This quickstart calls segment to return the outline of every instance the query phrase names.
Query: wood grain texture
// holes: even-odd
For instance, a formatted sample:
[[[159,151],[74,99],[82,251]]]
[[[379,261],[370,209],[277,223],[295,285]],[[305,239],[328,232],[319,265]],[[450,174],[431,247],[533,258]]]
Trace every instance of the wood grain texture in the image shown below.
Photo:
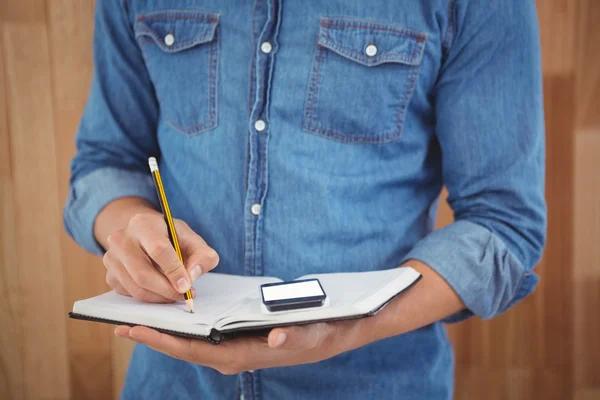
[[[7,117],[8,117],[3,63],[3,36],[0,29],[0,266],[0,300],[0,318],[3,326],[0,330],[0,398],[7,399],[24,399],[24,388],[22,353],[22,330],[19,316],[21,308],[19,269],[14,267],[17,263],[15,209],[12,171],[11,166],[10,141]]]
[[[112,366],[113,375],[112,388],[114,399],[118,400],[119,394],[123,386],[127,369],[129,364],[129,360],[134,347],[133,343],[124,339],[118,338],[113,336],[111,344]]]
[[[22,346],[23,372],[28,382],[35,382],[26,386],[25,397],[37,399],[69,397],[69,375],[67,365],[66,337],[61,255],[58,235],[61,230],[57,183],[49,59],[45,26],[34,23],[9,23],[3,23],[3,41],[8,109],[9,131],[19,133],[10,135],[11,166],[13,181],[15,232],[17,255],[17,264],[6,268],[18,268],[21,305],[19,316],[22,323]]]
[[[600,399],[600,389],[596,390],[592,390],[582,389],[583,390],[579,390],[575,393],[574,400],[596,400]]]
[[[89,90],[92,73],[92,32],[89,25],[93,17],[93,1],[54,0],[46,5],[47,23],[51,62],[52,92],[57,165],[59,204],[64,205],[67,198],[69,177],[69,163],[75,153],[73,135],[77,128]],[[111,392],[106,389],[112,389],[111,327],[106,325],[85,324],[70,319],[67,324],[68,336],[68,351],[71,380],[71,391],[88,399],[104,399],[112,397]],[[61,230],[60,238],[64,275],[66,304],[70,304],[79,299],[103,293],[109,289],[105,282],[105,271],[100,258],[86,253],[80,248]],[[94,343],[93,348],[89,343]]]
[[[574,69],[576,57],[575,41],[577,33],[575,29],[577,17],[578,1],[570,0],[537,0],[537,4],[539,24],[540,28],[543,65],[543,71],[545,75],[562,75],[571,73]]]
[[[546,249],[539,270],[541,279],[538,291],[543,298],[543,309],[541,313],[545,329],[541,337],[543,345],[543,356],[538,367],[557,377],[553,383],[563,382],[552,394],[557,393],[566,398],[572,394],[572,363],[573,297],[571,267],[573,252],[573,190],[575,123],[574,119],[575,103],[575,76],[557,76],[544,79],[544,87],[547,141],[546,162],[546,193],[548,208],[548,229]]]
[[[0,3],[0,21],[21,22],[29,23],[32,22],[44,23],[45,19],[44,0],[2,0]]]
[[[577,51],[578,49],[576,68],[578,80],[577,81],[577,125],[580,129],[589,128],[586,132],[594,132],[600,135],[600,130],[595,128],[600,127],[600,30],[597,25],[600,20],[600,1],[596,0],[579,0],[580,3],[577,22],[578,32]]]
[[[600,301],[600,168],[598,164],[598,158],[600,154],[600,124],[595,131],[585,130],[577,133],[575,156],[575,166],[576,170],[575,179],[575,255],[573,265],[573,274],[575,298],[574,330],[576,339],[574,343],[574,360],[575,386],[580,390],[595,390],[600,393],[600,321],[599,317]]]

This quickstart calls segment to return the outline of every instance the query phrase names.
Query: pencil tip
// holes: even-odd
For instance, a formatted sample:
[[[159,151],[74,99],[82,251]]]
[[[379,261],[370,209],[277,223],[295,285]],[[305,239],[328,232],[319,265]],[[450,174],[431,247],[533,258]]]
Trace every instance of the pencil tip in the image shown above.
[[[193,299],[189,299],[185,301],[190,313],[194,313],[194,303]]]

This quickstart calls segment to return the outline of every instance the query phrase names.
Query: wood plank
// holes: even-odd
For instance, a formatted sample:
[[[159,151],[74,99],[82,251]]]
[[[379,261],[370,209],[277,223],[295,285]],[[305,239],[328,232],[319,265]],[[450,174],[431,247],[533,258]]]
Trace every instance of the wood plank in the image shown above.
[[[600,41],[600,27],[597,22],[600,21],[600,1],[594,0],[579,0],[580,4],[578,15],[578,19],[577,68],[577,127],[600,134],[600,113],[600,48],[598,44]]]
[[[563,368],[555,368],[551,366],[545,366],[540,368],[536,368],[534,371],[532,383],[535,391],[535,395],[529,398],[535,399],[554,400],[561,400],[572,399],[573,395],[572,382],[565,382],[564,372]],[[569,377],[572,377],[570,367],[567,366]]]
[[[576,392],[573,400],[596,400],[600,399],[600,389],[592,390],[594,389],[590,390],[585,389],[583,390],[577,390]]]
[[[527,400],[535,398],[534,393],[536,393],[533,383],[533,378],[534,374],[530,369],[508,368],[486,368],[473,366],[464,368],[459,370],[455,395],[455,400],[477,400],[483,398],[487,400],[504,400],[508,399],[519,400]]]
[[[572,368],[573,312],[572,262],[573,250],[573,207],[574,143],[575,79],[573,75],[544,78],[546,129],[546,195],[548,210],[547,244],[542,261],[537,270],[542,278],[537,291],[543,296],[544,303],[542,324],[544,328],[537,339],[542,341],[542,356],[538,359],[542,363],[536,366],[552,376],[558,398],[569,398],[572,394],[573,373]]]
[[[70,172],[69,163],[75,153],[74,138],[89,90],[92,73],[92,39],[94,4],[92,0],[53,0],[51,6],[47,3],[48,32],[51,66],[52,87],[59,201],[60,206],[64,205],[68,194]],[[112,397],[111,344],[112,328],[106,325],[88,324],[70,320],[68,324],[68,349],[71,380],[71,393],[74,398],[97,399],[104,399]],[[62,229],[60,235],[62,263],[64,269],[65,299],[69,308],[75,300],[101,294],[109,289],[105,283],[105,271],[100,258],[86,253],[73,242]]]
[[[575,250],[573,266],[573,272],[575,300],[574,320],[575,324],[574,356],[575,364],[575,385],[577,389],[595,389],[600,391],[600,322],[598,318],[600,307],[600,243],[600,164],[598,156],[600,152],[600,126],[597,131],[583,131],[576,134],[575,166],[576,170],[575,179],[575,229],[574,233]]]
[[[0,29],[0,300],[0,318],[3,326],[0,330],[0,398],[7,399],[24,399],[23,363],[21,355],[23,350],[21,321],[20,316],[21,304],[18,269],[13,267],[17,265],[17,255],[15,238],[14,197],[11,166],[10,141],[7,119],[7,104],[5,94],[5,85],[3,51],[3,37]]]
[[[438,210],[436,220],[435,229],[439,229],[449,224],[453,221],[453,212],[447,202],[448,194],[447,190],[444,186],[440,194]]]
[[[13,22],[37,22],[42,23],[45,21],[44,0],[4,0],[0,2],[0,21]]]
[[[539,348],[535,345],[538,331],[536,319],[531,317],[537,312],[537,307],[535,297],[543,294],[540,292],[536,292],[513,307],[507,312],[494,319],[485,322],[489,327],[488,351],[490,360],[489,365],[495,368],[504,369],[508,371],[515,369],[534,368]]]
[[[540,27],[542,54],[542,64],[544,76],[548,76],[572,74],[575,68],[575,46],[576,32],[577,2],[570,0],[536,0]]]
[[[22,304],[20,315],[23,326],[22,334],[23,346],[22,356],[25,379],[30,383],[26,385],[26,399],[70,398],[65,322],[66,313],[63,288],[59,233],[62,228],[59,216],[61,210],[58,203],[55,150],[46,27],[42,24],[3,23],[3,38],[8,109],[14,196],[18,261],[10,268],[18,268]]]
[[[112,343],[112,348],[111,352],[112,356],[112,364],[113,380],[112,385],[113,397],[115,400],[119,400],[119,395],[123,387],[125,379],[126,372],[129,364],[129,360],[134,347],[134,343],[128,340],[118,338],[113,336]]]

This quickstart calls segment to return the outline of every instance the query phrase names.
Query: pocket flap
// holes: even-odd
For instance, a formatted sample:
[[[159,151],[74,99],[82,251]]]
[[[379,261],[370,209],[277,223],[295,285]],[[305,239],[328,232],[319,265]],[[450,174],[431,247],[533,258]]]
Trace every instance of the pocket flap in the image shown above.
[[[214,38],[219,19],[219,14],[191,11],[183,10],[185,11],[167,10],[169,11],[159,11],[137,16],[135,27],[135,37],[145,36],[152,39],[164,52],[175,52],[187,49],[202,43],[211,42]]]
[[[395,25],[378,23],[370,21],[340,18],[321,18],[318,44],[331,50],[349,59],[367,66],[374,66],[385,63],[399,63],[411,65],[416,65],[420,64],[428,34],[411,30]]]

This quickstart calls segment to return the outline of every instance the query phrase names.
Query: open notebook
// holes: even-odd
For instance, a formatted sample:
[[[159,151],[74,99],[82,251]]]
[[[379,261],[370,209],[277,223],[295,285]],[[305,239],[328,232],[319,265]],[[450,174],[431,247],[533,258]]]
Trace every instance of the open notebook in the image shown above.
[[[126,325],[143,325],[165,332],[181,336],[202,338],[214,343],[219,343],[225,338],[280,326],[365,317],[375,314],[393,299],[420,279],[421,275],[409,266],[386,270],[366,272],[305,275],[297,279],[318,278],[327,296],[327,301],[322,307],[269,313],[262,304],[260,285],[265,283],[280,282],[278,278],[264,277],[238,276],[211,272],[199,278],[194,284],[197,293],[194,303],[195,313],[189,313],[184,303],[160,304],[140,303],[130,297],[120,295],[113,291],[91,298],[74,302],[71,318]]]

